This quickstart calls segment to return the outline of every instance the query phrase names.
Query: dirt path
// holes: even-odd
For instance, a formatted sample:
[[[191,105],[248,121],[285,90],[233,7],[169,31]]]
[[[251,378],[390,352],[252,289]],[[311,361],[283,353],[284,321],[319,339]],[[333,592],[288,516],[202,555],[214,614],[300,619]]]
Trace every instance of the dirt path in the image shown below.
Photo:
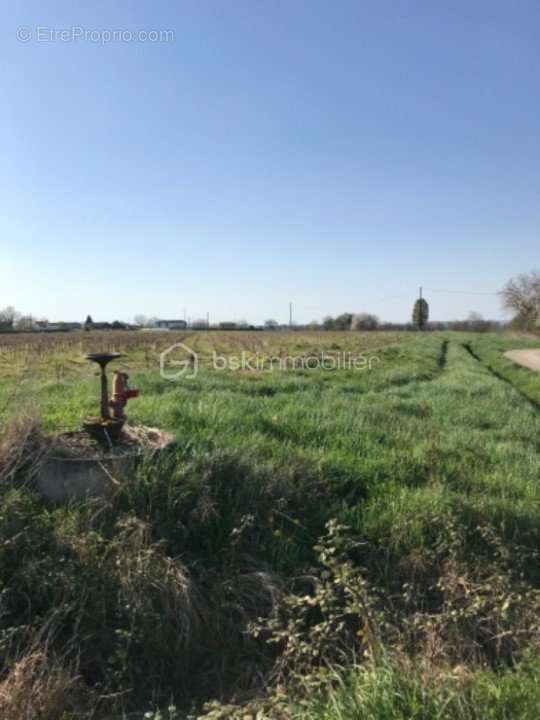
[[[521,350],[506,351],[505,356],[506,357],[514,362],[524,366],[532,370],[540,371],[540,349],[525,349]]]

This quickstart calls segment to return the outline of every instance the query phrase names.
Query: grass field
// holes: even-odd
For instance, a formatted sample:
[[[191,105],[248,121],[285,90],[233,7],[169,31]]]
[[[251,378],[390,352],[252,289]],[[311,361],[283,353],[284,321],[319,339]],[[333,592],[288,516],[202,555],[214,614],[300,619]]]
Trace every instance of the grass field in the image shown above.
[[[502,355],[508,349],[538,346],[533,338],[487,334],[307,333],[221,333],[0,336],[0,419],[5,426],[4,457],[28,424],[16,426],[18,414],[38,417],[45,434],[78,427],[83,416],[96,412],[98,387],[95,374],[82,357],[87,350],[120,350],[142,396],[129,404],[129,420],[168,428],[178,439],[176,452],[146,465],[109,500],[47,506],[25,481],[23,452],[16,472],[4,473],[0,519],[0,657],[4,670],[0,684],[0,716],[12,720],[30,700],[39,718],[114,717],[175,705],[162,717],[252,717],[318,719],[537,718],[540,701],[539,643],[540,579],[540,375],[514,365]],[[264,357],[339,355],[377,359],[364,369],[214,370],[212,352],[231,358],[244,351]],[[201,356],[198,377],[174,382],[159,376],[159,353],[176,340],[188,344]]]

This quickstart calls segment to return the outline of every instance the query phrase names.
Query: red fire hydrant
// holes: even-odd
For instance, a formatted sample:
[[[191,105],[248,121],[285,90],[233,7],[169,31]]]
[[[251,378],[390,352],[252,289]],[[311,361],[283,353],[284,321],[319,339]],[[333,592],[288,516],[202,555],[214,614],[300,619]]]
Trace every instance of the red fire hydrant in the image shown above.
[[[139,393],[138,389],[133,389],[128,387],[128,376],[125,372],[115,371],[113,375],[112,384],[112,395],[109,403],[112,413],[112,417],[119,420],[125,420],[124,409],[129,399],[138,397]]]

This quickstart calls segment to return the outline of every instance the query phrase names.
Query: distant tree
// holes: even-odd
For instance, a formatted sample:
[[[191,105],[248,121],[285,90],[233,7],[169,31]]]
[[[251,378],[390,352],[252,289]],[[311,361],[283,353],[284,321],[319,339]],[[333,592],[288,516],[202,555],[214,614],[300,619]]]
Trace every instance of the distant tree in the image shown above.
[[[335,323],[334,319],[330,316],[326,316],[323,320],[322,325],[323,329],[326,330],[334,330],[335,328]]]
[[[36,322],[32,315],[21,315],[16,323],[17,330],[24,332],[33,330],[36,326]]]
[[[422,330],[426,325],[428,321],[429,315],[429,306],[427,302],[424,298],[420,298],[416,300],[413,309],[412,320],[413,326],[417,329]]]
[[[86,319],[83,325],[83,329],[86,331],[90,331],[92,329],[93,325],[93,321],[91,315],[87,315]]]
[[[510,279],[500,293],[505,308],[515,313],[513,322],[517,327],[528,330],[537,330],[540,326],[540,272],[535,271],[528,273],[524,273]]]
[[[6,329],[13,329],[13,326],[17,321],[20,317],[20,313],[12,306],[8,306],[0,310],[0,326]]]
[[[325,317],[322,322],[322,328],[325,330],[349,330],[351,327],[353,316],[351,313],[342,313],[334,318],[330,316]]]
[[[478,332],[484,329],[485,323],[483,317],[480,313],[472,311],[469,314],[467,318],[467,329],[476,332]]]
[[[264,324],[265,329],[271,330],[275,330],[278,326],[278,322],[276,320],[272,319],[267,319]]]
[[[140,327],[144,327],[147,325],[148,319],[144,314],[138,314],[134,316],[133,320],[134,324]]]
[[[198,319],[193,320],[192,324],[192,328],[197,329],[203,329],[207,327],[207,324],[206,319],[200,318]]]
[[[349,330],[351,327],[353,316],[351,313],[343,313],[335,318],[335,330]]]
[[[379,320],[377,316],[372,314],[366,313],[360,313],[354,315],[352,320],[351,329],[354,330],[376,330],[379,324]]]

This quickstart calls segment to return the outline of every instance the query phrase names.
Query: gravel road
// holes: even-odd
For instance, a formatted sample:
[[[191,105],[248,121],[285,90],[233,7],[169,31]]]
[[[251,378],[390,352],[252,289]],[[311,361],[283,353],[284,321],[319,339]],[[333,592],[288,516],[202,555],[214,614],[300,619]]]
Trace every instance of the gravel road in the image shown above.
[[[505,356],[514,362],[536,371],[540,371],[540,349],[524,349],[520,350],[514,350],[506,352]]]

